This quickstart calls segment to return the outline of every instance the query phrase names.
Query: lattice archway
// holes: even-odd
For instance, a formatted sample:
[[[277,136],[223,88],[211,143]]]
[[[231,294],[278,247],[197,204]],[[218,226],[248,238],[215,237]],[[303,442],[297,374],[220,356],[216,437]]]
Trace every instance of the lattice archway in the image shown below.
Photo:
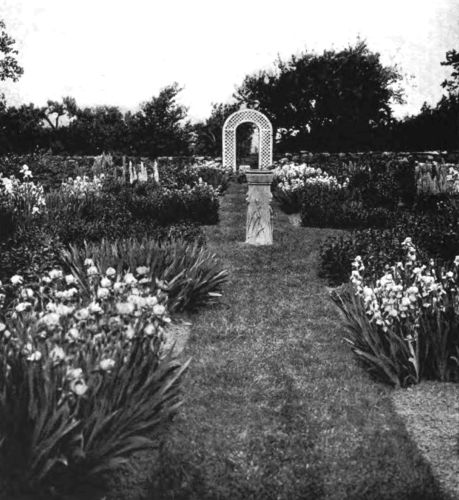
[[[236,169],[236,130],[239,125],[246,122],[254,123],[259,128],[259,169],[266,169],[272,165],[273,143],[273,137],[272,126],[268,118],[262,113],[256,110],[248,109],[242,109],[234,113],[228,117],[223,126],[222,134],[223,154],[223,165],[230,167],[235,171]]]

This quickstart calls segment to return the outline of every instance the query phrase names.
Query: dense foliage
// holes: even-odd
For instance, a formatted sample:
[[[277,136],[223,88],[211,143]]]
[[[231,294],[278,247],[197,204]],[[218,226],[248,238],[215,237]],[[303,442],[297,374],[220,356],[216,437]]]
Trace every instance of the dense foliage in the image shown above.
[[[451,50],[446,52],[446,60],[440,64],[451,68],[451,76],[441,83],[446,93],[434,107],[424,103],[419,114],[410,116],[395,124],[391,139],[393,149],[417,150],[434,149],[459,149],[459,51]]]
[[[246,77],[236,94],[240,101],[263,112],[269,117],[278,136],[278,147],[283,150],[307,149],[311,150],[344,151],[354,149],[368,149],[392,120],[391,101],[401,102],[402,90],[397,86],[400,76],[397,68],[382,66],[379,54],[370,51],[365,42],[358,41],[355,45],[340,51],[328,50],[322,54],[306,53],[292,57],[287,61],[278,61],[273,71],[263,71]]]

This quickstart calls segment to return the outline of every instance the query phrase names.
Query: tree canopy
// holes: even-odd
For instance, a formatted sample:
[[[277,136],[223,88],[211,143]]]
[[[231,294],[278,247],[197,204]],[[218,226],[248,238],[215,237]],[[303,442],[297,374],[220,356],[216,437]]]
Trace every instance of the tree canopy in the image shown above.
[[[451,68],[451,75],[440,84],[446,92],[435,106],[431,106],[426,103],[422,106],[420,113],[414,116],[409,116],[395,125],[390,142],[393,148],[408,150],[431,150],[435,149],[450,150],[459,150],[459,53],[455,50],[446,51],[446,60],[439,64]]]
[[[14,48],[15,40],[11,37],[10,37],[6,31],[6,26],[4,21],[0,19],[0,81],[4,81],[10,79],[16,82],[23,73],[23,69],[19,64],[16,58],[18,51]]]
[[[265,113],[270,119],[276,132],[278,145],[287,149],[297,148],[330,150],[335,149],[363,148],[373,140],[378,129],[388,125],[392,119],[391,102],[402,102],[403,92],[397,84],[402,77],[396,67],[383,66],[378,53],[371,52],[364,41],[358,41],[355,45],[340,51],[328,50],[319,55],[307,52],[297,56],[293,56],[287,61],[278,60],[273,70],[260,72],[247,76],[234,95],[238,100]]]
[[[240,109],[240,105],[237,103],[226,104],[220,103],[213,103],[210,116],[204,121],[194,124],[192,128],[194,135],[193,148],[196,154],[201,154],[217,156],[221,156],[222,150],[222,130],[225,120],[232,114]],[[241,124],[237,129],[239,147],[238,152],[243,155],[247,155],[250,150],[252,131],[253,127],[249,124]]]
[[[157,96],[142,104],[138,112],[126,115],[126,121],[131,133],[131,139],[142,153],[151,156],[174,155],[187,153],[188,147],[188,137],[190,126],[185,120],[187,115],[187,108],[177,103],[176,99],[181,89],[176,82],[163,88]]]

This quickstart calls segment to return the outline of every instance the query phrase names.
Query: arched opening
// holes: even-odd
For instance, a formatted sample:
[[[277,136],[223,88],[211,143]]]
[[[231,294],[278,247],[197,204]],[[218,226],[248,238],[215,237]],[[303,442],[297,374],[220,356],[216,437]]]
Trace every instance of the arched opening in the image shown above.
[[[236,139],[236,166],[238,170],[242,166],[250,166],[250,168],[254,169],[258,168],[259,160],[259,144],[255,144],[256,140],[255,136],[259,138],[258,126],[252,122],[244,122],[235,127]]]

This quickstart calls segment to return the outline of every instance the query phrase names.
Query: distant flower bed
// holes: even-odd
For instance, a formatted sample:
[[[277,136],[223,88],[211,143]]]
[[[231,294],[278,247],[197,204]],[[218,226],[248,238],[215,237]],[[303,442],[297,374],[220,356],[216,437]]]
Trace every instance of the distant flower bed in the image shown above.
[[[337,191],[346,187],[348,183],[348,179],[341,183],[334,177],[325,172],[320,168],[315,168],[306,164],[294,165],[296,164],[286,164],[276,167],[273,171],[274,175],[273,182],[273,196],[280,202],[282,209],[288,213],[299,212],[301,208],[304,198],[309,196],[311,191],[322,190]]]
[[[171,188],[184,188],[186,185],[191,186],[201,183],[208,184],[220,193],[225,191],[232,174],[232,168],[224,167],[221,162],[213,160],[205,160],[197,162],[193,162],[189,164],[175,163],[172,161],[163,165],[159,168],[159,185]]]
[[[98,176],[95,174],[91,180],[88,176],[78,176],[74,179],[70,177],[65,181],[61,184],[60,188],[61,192],[65,195],[66,194],[72,197],[81,198],[87,195],[94,194],[98,194],[101,192],[105,178],[105,174],[101,174]]]
[[[453,194],[459,194],[459,164],[447,163],[439,163],[435,161],[430,162],[417,162],[415,166],[416,183],[418,193],[435,195],[444,193]]]

